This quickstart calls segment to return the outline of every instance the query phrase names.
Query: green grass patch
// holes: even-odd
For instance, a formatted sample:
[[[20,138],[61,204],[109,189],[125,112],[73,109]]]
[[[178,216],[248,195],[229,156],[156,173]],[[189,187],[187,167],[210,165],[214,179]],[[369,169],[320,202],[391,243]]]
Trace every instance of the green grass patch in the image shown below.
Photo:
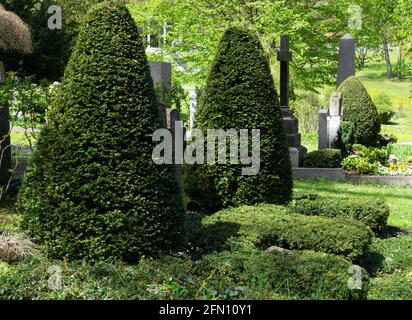
[[[411,211],[412,205],[412,187],[400,187],[370,184],[355,184],[344,182],[333,182],[322,179],[313,179],[309,180],[295,180],[294,193],[295,196],[300,196],[311,193],[316,194],[331,199],[331,201],[343,201],[343,199],[350,197],[357,200],[368,199],[372,200],[377,199],[384,201],[390,208],[391,212],[388,221],[389,225],[400,227],[407,227],[412,228],[412,215]]]

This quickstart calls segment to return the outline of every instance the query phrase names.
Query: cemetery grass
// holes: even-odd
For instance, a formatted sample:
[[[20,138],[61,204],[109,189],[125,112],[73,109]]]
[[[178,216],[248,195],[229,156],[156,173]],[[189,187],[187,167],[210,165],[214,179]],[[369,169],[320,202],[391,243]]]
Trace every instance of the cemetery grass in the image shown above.
[[[374,59],[362,70],[357,72],[357,75],[368,90],[369,94],[374,97],[381,93],[384,93],[390,97],[393,103],[393,107],[397,114],[395,115],[390,124],[382,126],[382,133],[393,134],[397,136],[400,142],[412,142],[412,101],[411,97],[412,81],[412,76],[406,77],[399,80],[395,77],[389,79],[386,75],[386,69],[385,62],[380,59]],[[391,61],[396,61],[394,56]]]

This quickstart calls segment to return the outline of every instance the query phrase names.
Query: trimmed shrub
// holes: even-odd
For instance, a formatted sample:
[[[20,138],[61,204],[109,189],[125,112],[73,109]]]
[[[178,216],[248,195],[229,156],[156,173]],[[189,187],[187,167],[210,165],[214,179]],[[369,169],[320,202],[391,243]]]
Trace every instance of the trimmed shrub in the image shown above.
[[[370,200],[364,199],[360,200],[354,199],[341,199],[338,201],[332,201],[329,199],[318,199],[314,200],[306,199],[297,200],[290,204],[289,208],[289,212],[299,214],[314,216],[339,217],[349,217],[360,221],[367,225],[376,233],[381,234],[385,231],[390,211],[388,206],[384,202],[377,200]]]
[[[116,258],[135,261],[142,255],[155,255],[162,251],[176,250],[181,242],[184,212],[183,202],[174,167],[168,165],[158,166],[153,163],[151,155],[154,147],[151,136],[155,130],[162,127],[153,84],[138,28],[124,5],[107,2],[97,6],[89,12],[84,22],[63,80],[59,96],[53,105],[49,123],[42,129],[20,196],[20,208],[24,215],[22,227],[32,236],[47,245],[50,256],[55,257],[98,259]]]
[[[372,239],[372,231],[363,223],[347,217],[338,217],[334,218],[318,216],[307,216],[299,214],[287,214],[286,208],[273,205],[261,205],[256,207],[246,206],[223,210],[203,220],[203,224],[209,233],[209,240],[205,234],[201,241],[207,242],[209,247],[213,247],[217,249],[245,247],[252,247],[267,248],[274,245],[293,250],[311,250],[346,256],[350,259],[356,258],[366,252]]]
[[[325,149],[321,150],[317,150],[309,153],[305,155],[304,162],[304,167],[315,168],[339,168],[341,163],[342,159],[341,151],[337,149]]]
[[[352,76],[347,79],[339,86],[338,91],[342,93],[343,97],[343,106],[344,110],[343,115],[343,120],[351,122],[354,126],[355,130],[354,135],[355,142],[367,146],[377,146],[378,137],[381,127],[378,115],[377,109],[366,89],[357,77]]]
[[[70,300],[76,299],[89,300],[155,300],[234,299],[365,299],[369,288],[369,278],[362,268],[362,288],[358,290],[348,289],[348,270],[352,263],[341,257],[313,252],[296,252],[291,255],[261,252],[255,249],[232,252],[215,253],[205,256],[201,260],[193,261],[189,259],[166,256],[156,260],[142,259],[138,266],[127,266],[121,263],[100,263],[93,265],[82,263],[66,263],[62,261],[51,261],[41,257],[37,257],[14,266],[0,266],[0,299],[27,300],[63,299]],[[50,290],[47,285],[51,274],[46,271],[50,265],[64,265],[62,277],[62,288],[58,290]]]
[[[209,212],[216,211],[216,207],[224,207],[255,204],[264,202],[278,204],[290,202],[293,182],[291,172],[291,166],[286,136],[282,123],[282,118],[277,95],[267,59],[258,38],[252,32],[237,28],[230,28],[225,33],[221,41],[207,81],[206,87],[200,98],[195,126],[205,132],[209,129],[249,129],[249,136],[252,129],[260,129],[260,173],[254,176],[241,176],[241,165],[212,165],[196,166],[201,171],[198,175],[193,173],[194,168],[184,170],[185,174],[184,180],[186,193]],[[216,199],[212,204],[208,199]]]

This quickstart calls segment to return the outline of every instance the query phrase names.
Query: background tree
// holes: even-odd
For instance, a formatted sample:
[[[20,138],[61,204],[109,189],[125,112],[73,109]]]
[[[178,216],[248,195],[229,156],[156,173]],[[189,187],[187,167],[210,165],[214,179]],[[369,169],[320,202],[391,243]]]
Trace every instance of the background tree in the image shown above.
[[[24,75],[33,75],[39,80],[46,78],[51,81],[59,80],[63,74],[66,65],[70,56],[71,51],[78,33],[79,25],[82,19],[91,6],[105,0],[84,0],[80,1],[74,0],[5,0],[4,4],[6,8],[16,13],[24,19],[30,27],[32,31],[33,43],[33,53],[29,56],[15,54],[11,55],[5,55],[4,59],[8,70],[19,71]],[[48,10],[51,5],[56,5],[61,6],[63,15],[63,28],[51,30],[48,26],[48,21],[52,14],[48,13]]]
[[[10,52],[13,53],[20,52],[24,54],[30,53],[32,49],[32,43],[30,31],[26,24],[15,14],[7,10],[0,4],[0,53],[0,79],[0,85],[5,80],[4,67],[3,63],[1,60],[2,53]],[[0,187],[7,186],[9,182],[11,174],[11,142],[10,140],[9,109],[8,105],[0,105]]]

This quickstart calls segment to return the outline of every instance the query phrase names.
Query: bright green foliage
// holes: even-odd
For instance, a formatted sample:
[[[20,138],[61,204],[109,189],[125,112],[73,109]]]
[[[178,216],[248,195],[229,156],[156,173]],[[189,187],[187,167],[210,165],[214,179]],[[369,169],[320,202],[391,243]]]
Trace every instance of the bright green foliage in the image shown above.
[[[386,228],[389,215],[389,207],[381,201],[377,200],[370,200],[366,199],[360,200],[347,199],[339,201],[332,201],[329,199],[321,199],[323,198],[315,200],[303,199],[295,201],[294,203],[290,205],[290,212],[293,213],[308,215],[334,217],[350,217],[360,221],[369,226],[375,233],[382,233]]]
[[[256,207],[246,206],[224,210],[204,219],[203,223],[215,240],[215,245],[232,248],[245,247],[257,247],[265,249],[273,245],[294,250],[302,250],[306,249],[345,256],[349,258],[355,258],[366,252],[372,239],[372,231],[363,223],[347,217],[337,217],[333,218],[318,216],[308,216],[297,214],[287,214],[287,208],[273,205],[261,205]],[[204,237],[203,241],[208,241]]]
[[[59,97],[53,106],[49,124],[44,127],[38,140],[37,149],[30,164],[20,201],[24,217],[23,226],[31,236],[45,243],[51,256],[60,257],[97,259],[114,258],[137,260],[142,255],[155,255],[162,251],[177,249],[182,238],[183,205],[174,166],[155,166],[151,157],[154,146],[151,137],[154,131],[162,127],[152,80],[138,29],[124,5],[109,3],[97,6],[88,13],[66,70]]]
[[[343,105],[344,109],[343,120],[350,122],[354,125],[354,137],[355,143],[361,144],[365,146],[376,146],[378,141],[378,136],[381,128],[379,119],[377,109],[363,84],[355,77],[349,77],[339,86],[338,91],[342,93],[343,97]]]
[[[360,157],[358,156],[353,155],[346,157],[342,162],[342,168],[347,171],[351,173],[363,175],[377,175],[380,167],[379,163],[373,163],[369,162],[367,158]]]
[[[238,28],[229,28],[221,40],[207,83],[199,104],[195,126],[205,132],[209,129],[249,129],[249,138],[253,129],[260,129],[260,172],[256,176],[241,176],[241,165],[219,165],[197,166],[201,172],[197,173],[192,172],[197,168],[189,168],[185,176],[186,192],[194,200],[209,211],[215,211],[217,207],[239,206],[244,204],[267,203],[286,203],[291,199],[292,186],[291,167],[286,137],[282,124],[281,112],[279,106],[278,98],[270,72],[269,65],[259,40],[252,32]],[[215,203],[210,203],[209,199],[216,199]],[[249,151],[252,146],[249,140]]]
[[[319,168],[339,168],[341,163],[342,159],[341,151],[337,149],[325,149],[321,150],[317,150],[309,153],[305,155],[304,162],[304,167]]]

